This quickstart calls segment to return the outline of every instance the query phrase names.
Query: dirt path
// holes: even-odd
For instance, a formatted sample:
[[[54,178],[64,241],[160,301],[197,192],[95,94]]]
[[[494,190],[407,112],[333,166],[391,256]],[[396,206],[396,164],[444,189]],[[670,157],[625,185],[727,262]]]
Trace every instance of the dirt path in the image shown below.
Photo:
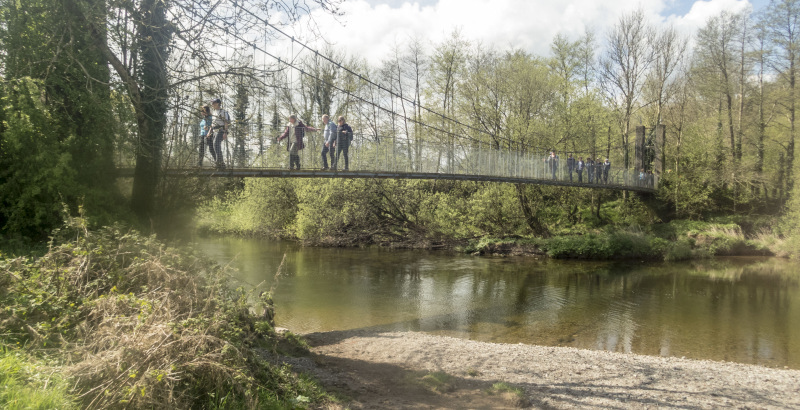
[[[747,408],[800,408],[800,371],[774,369],[749,365],[561,348],[521,345],[493,344],[410,332],[386,333],[363,331],[312,333],[306,336],[314,353],[311,358],[292,359],[296,369],[312,373],[328,388],[348,398],[343,405],[349,408],[585,408],[711,408],[724,407]]]

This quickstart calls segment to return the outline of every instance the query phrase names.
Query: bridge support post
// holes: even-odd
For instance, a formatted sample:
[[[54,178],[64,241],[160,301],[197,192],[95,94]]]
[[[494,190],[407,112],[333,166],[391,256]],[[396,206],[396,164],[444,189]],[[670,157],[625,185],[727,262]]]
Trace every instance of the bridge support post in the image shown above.
[[[656,126],[655,134],[654,149],[654,167],[653,172],[659,175],[663,174],[664,170],[664,157],[665,135],[665,125],[660,124]]]
[[[645,162],[645,140],[646,128],[643,126],[636,126],[635,152],[634,173],[636,174],[643,169],[646,169]]]

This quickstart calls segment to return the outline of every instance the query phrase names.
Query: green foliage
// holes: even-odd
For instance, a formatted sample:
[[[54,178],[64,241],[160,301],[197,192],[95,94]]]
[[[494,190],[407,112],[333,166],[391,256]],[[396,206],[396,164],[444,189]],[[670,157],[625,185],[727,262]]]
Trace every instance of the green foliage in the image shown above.
[[[54,227],[60,220],[62,192],[66,195],[79,192],[75,179],[76,173],[73,167],[71,154],[60,148],[60,136],[55,133],[54,120],[42,101],[40,84],[31,79],[22,79],[2,89],[2,103],[3,131],[0,137],[0,145],[3,154],[0,158],[0,189],[4,193],[0,202],[0,225],[4,231],[40,237]]]
[[[64,202],[74,211],[82,204],[95,223],[109,223],[118,210],[119,202],[114,190],[113,145],[116,127],[110,104],[109,71],[98,51],[88,45],[93,35],[72,19],[62,3],[45,0],[3,2],[0,6],[0,42],[3,46],[2,61],[4,80],[0,86],[0,190],[0,233],[7,235],[20,235],[42,240],[61,222],[60,211]]]
[[[61,410],[78,409],[77,398],[69,393],[70,387],[69,380],[63,376],[63,369],[50,366],[41,360],[33,358],[18,349],[0,348],[0,407],[10,410],[47,410],[56,409]]]
[[[672,242],[667,246],[664,258],[665,261],[682,261],[691,259],[694,255],[693,250],[694,240],[687,238],[683,238],[677,241]]]
[[[554,258],[607,259],[661,259],[667,244],[665,240],[648,235],[636,229],[597,233],[578,236],[566,236],[550,238],[544,245],[549,255]]]
[[[88,231],[85,219],[75,218],[56,234],[48,252],[41,257],[0,260],[0,322],[4,323],[3,343],[17,346],[36,356],[48,351],[56,359],[71,362],[64,373],[75,390],[71,392],[88,408],[124,407],[129,408],[224,408],[291,407],[291,402],[301,396],[317,401],[327,397],[315,384],[294,374],[289,367],[276,365],[271,353],[279,341],[271,328],[264,328],[250,311],[248,299],[251,295],[233,289],[225,272],[216,264],[191,254],[166,247],[154,239],[116,226]]]
[[[492,385],[490,392],[493,393],[511,393],[520,397],[524,397],[524,392],[519,388],[511,385],[505,382],[497,382]]]
[[[455,388],[454,383],[456,382],[454,377],[444,372],[439,371],[426,374],[418,379],[418,383],[424,387],[433,391],[441,393],[452,392]]]

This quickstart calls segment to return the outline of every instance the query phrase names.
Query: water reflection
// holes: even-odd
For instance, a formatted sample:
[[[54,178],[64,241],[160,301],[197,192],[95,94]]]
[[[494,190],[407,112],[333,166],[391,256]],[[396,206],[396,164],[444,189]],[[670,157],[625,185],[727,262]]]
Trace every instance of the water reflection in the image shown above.
[[[195,238],[195,246],[214,259],[237,266],[242,282],[268,289],[285,252],[287,269],[277,288],[277,323],[298,332],[341,330],[370,327],[394,330],[416,330],[483,341],[536,344],[687,357],[800,368],[800,271],[794,263],[773,259],[731,259],[672,264],[656,264],[541,261],[528,258],[480,258],[442,253],[377,249],[334,249],[302,248],[293,244],[261,240],[226,238]]]

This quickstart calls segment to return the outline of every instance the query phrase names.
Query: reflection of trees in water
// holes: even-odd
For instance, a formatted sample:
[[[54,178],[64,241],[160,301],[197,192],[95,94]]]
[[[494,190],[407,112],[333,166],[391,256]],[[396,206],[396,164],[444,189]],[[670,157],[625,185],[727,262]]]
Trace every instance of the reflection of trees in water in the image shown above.
[[[306,331],[382,326],[394,329],[431,331],[486,341],[556,345],[756,363],[800,367],[800,335],[794,324],[800,322],[800,279],[792,265],[780,260],[725,259],[684,263],[656,264],[541,261],[519,258],[471,258],[438,253],[371,250],[299,248],[262,241],[219,241],[217,246],[244,271],[248,283],[262,282],[265,274],[272,275],[283,254],[288,251],[286,276],[282,279],[276,297],[279,322],[291,319]]]

